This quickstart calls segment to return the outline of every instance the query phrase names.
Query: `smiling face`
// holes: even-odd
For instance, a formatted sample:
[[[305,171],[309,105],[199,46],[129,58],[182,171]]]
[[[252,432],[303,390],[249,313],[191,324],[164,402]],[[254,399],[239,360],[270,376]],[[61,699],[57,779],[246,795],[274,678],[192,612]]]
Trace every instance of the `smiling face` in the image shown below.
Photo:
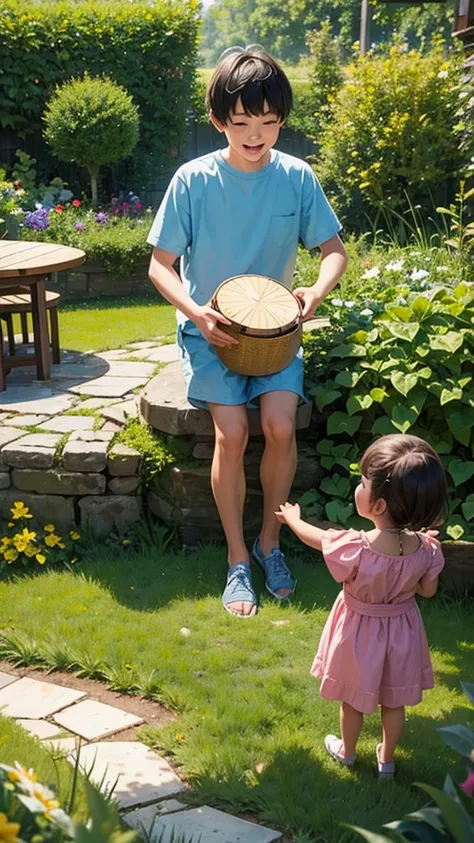
[[[250,172],[266,167],[270,160],[270,151],[277,141],[282,124],[282,122],[265,101],[263,113],[259,115],[245,114],[240,97],[236,102],[235,109],[230,114],[225,124],[220,123],[211,111],[210,116],[212,123],[219,132],[225,133],[229,146],[223,153],[224,157],[230,165],[242,170]]]

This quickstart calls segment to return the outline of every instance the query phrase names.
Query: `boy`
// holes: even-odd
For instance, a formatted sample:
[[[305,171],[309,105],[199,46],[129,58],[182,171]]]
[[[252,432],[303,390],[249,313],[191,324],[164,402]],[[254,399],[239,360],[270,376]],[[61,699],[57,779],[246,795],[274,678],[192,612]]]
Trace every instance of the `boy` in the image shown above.
[[[291,84],[278,64],[260,48],[234,48],[224,54],[208,86],[206,101],[213,126],[227,138],[228,147],[184,164],[173,177],[147,239],[154,248],[148,275],[157,289],[178,311],[178,341],[190,404],[210,410],[215,430],[215,447],[211,473],[211,485],[228,546],[228,577],[222,600],[225,609],[235,616],[248,618],[256,614],[257,600],[252,586],[249,555],[243,536],[243,509],[246,491],[243,458],[248,438],[247,407],[259,405],[265,444],[260,470],[264,501],[263,525],[251,554],[264,570],[267,590],[280,601],[289,598],[296,585],[279,548],[280,525],[274,513],[290,491],[296,468],[295,420],[298,403],[304,399],[302,351],[285,370],[267,377],[245,377],[228,370],[217,357],[214,347],[237,342],[218,328],[227,321],[207,304],[221,282],[238,274],[262,274],[291,286],[299,238],[307,248],[320,247],[322,256],[319,278],[313,287],[294,290],[303,305],[303,319],[311,318],[320,302],[336,286],[346,267],[347,257],[338,235],[340,225],[310,167],[303,161],[272,149],[292,108]],[[177,257],[181,256],[181,279],[172,267]]]

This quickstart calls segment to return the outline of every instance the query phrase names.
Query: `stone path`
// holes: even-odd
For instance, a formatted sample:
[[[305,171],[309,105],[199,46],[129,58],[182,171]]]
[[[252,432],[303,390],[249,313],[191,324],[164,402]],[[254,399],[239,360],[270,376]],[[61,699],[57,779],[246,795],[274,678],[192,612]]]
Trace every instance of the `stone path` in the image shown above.
[[[166,760],[138,741],[106,739],[143,722],[141,718],[120,709],[89,698],[87,692],[17,675],[13,672],[0,672],[0,710],[3,716],[13,717],[27,731],[38,738],[44,746],[52,751],[63,753],[72,764],[75,760],[80,738],[82,743],[79,752],[80,762],[86,770],[92,768],[92,779],[110,789],[115,785],[114,795],[118,801],[123,822],[133,828],[145,828],[151,843],[163,833],[163,843],[169,843],[183,834],[187,843],[256,843],[268,843],[282,838],[281,832],[243,820],[207,806],[191,807],[178,798],[187,788]],[[28,759],[18,758],[19,763],[29,767]]]

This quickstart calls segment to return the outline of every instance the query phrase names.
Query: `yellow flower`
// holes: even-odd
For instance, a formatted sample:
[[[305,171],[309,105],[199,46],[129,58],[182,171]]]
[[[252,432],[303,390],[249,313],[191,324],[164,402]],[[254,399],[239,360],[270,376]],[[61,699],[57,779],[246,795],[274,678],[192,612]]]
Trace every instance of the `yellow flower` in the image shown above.
[[[13,538],[13,544],[16,549],[20,552],[26,551],[26,549],[36,537],[36,532],[30,531],[26,528],[24,528],[21,533],[17,533]]]
[[[28,558],[31,558],[36,555],[37,551],[37,549],[34,545],[30,544],[28,544],[24,550],[25,554]]]
[[[16,520],[20,518],[30,518],[34,517],[29,513],[29,508],[25,506],[23,502],[19,501],[15,501],[13,507],[9,510],[11,511],[13,520]]]
[[[0,813],[0,843],[20,843],[18,836],[21,826],[17,823],[12,823],[8,821],[8,818],[5,813]]]
[[[66,546],[64,542],[58,542],[58,544],[59,548],[64,549]]]
[[[130,540],[128,539],[123,539],[122,541],[122,545],[124,546],[128,546],[130,544]]]
[[[78,540],[81,538],[80,534],[75,531],[71,530],[69,534],[71,539],[74,541]]]
[[[13,548],[11,548],[4,553],[4,558],[8,563],[13,562],[17,559],[19,554],[17,550]]]
[[[36,556],[36,560],[39,564],[43,565],[44,564],[46,560],[46,556],[44,554],[38,553]]]
[[[61,538],[53,533],[49,535],[45,536],[44,540],[46,545],[50,547],[53,547],[61,542]]]
[[[43,528],[45,532],[52,533],[55,531],[55,525],[51,524],[48,524],[43,526]]]
[[[350,174],[356,171],[356,167],[354,166],[350,166],[346,171],[347,174]]]
[[[8,522],[8,527],[10,527],[10,528],[14,526],[15,526],[13,521],[9,521],[11,522]]]
[[[7,537],[8,536],[3,536],[1,540],[2,544],[2,547],[0,548],[2,551],[6,548],[11,545],[12,541],[11,538]]]

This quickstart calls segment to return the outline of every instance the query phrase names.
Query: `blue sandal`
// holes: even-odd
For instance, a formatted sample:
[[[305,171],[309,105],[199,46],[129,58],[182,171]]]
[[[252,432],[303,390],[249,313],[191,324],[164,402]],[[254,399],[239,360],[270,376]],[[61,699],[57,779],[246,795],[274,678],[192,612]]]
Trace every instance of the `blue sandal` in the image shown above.
[[[296,585],[296,580],[292,575],[285,562],[284,556],[279,548],[274,548],[269,556],[264,556],[259,543],[259,537],[254,542],[252,553],[254,559],[262,568],[265,574],[265,585],[270,594],[277,599],[282,600],[289,599],[294,592]],[[277,593],[280,589],[287,589],[291,592],[285,597]]]
[[[241,618],[249,618],[255,616],[257,609],[257,599],[252,584],[250,569],[250,564],[243,562],[230,567],[228,572],[227,581],[222,597],[222,604],[228,613]],[[229,608],[229,604],[243,602],[253,603],[253,606],[249,614],[242,614]]]

